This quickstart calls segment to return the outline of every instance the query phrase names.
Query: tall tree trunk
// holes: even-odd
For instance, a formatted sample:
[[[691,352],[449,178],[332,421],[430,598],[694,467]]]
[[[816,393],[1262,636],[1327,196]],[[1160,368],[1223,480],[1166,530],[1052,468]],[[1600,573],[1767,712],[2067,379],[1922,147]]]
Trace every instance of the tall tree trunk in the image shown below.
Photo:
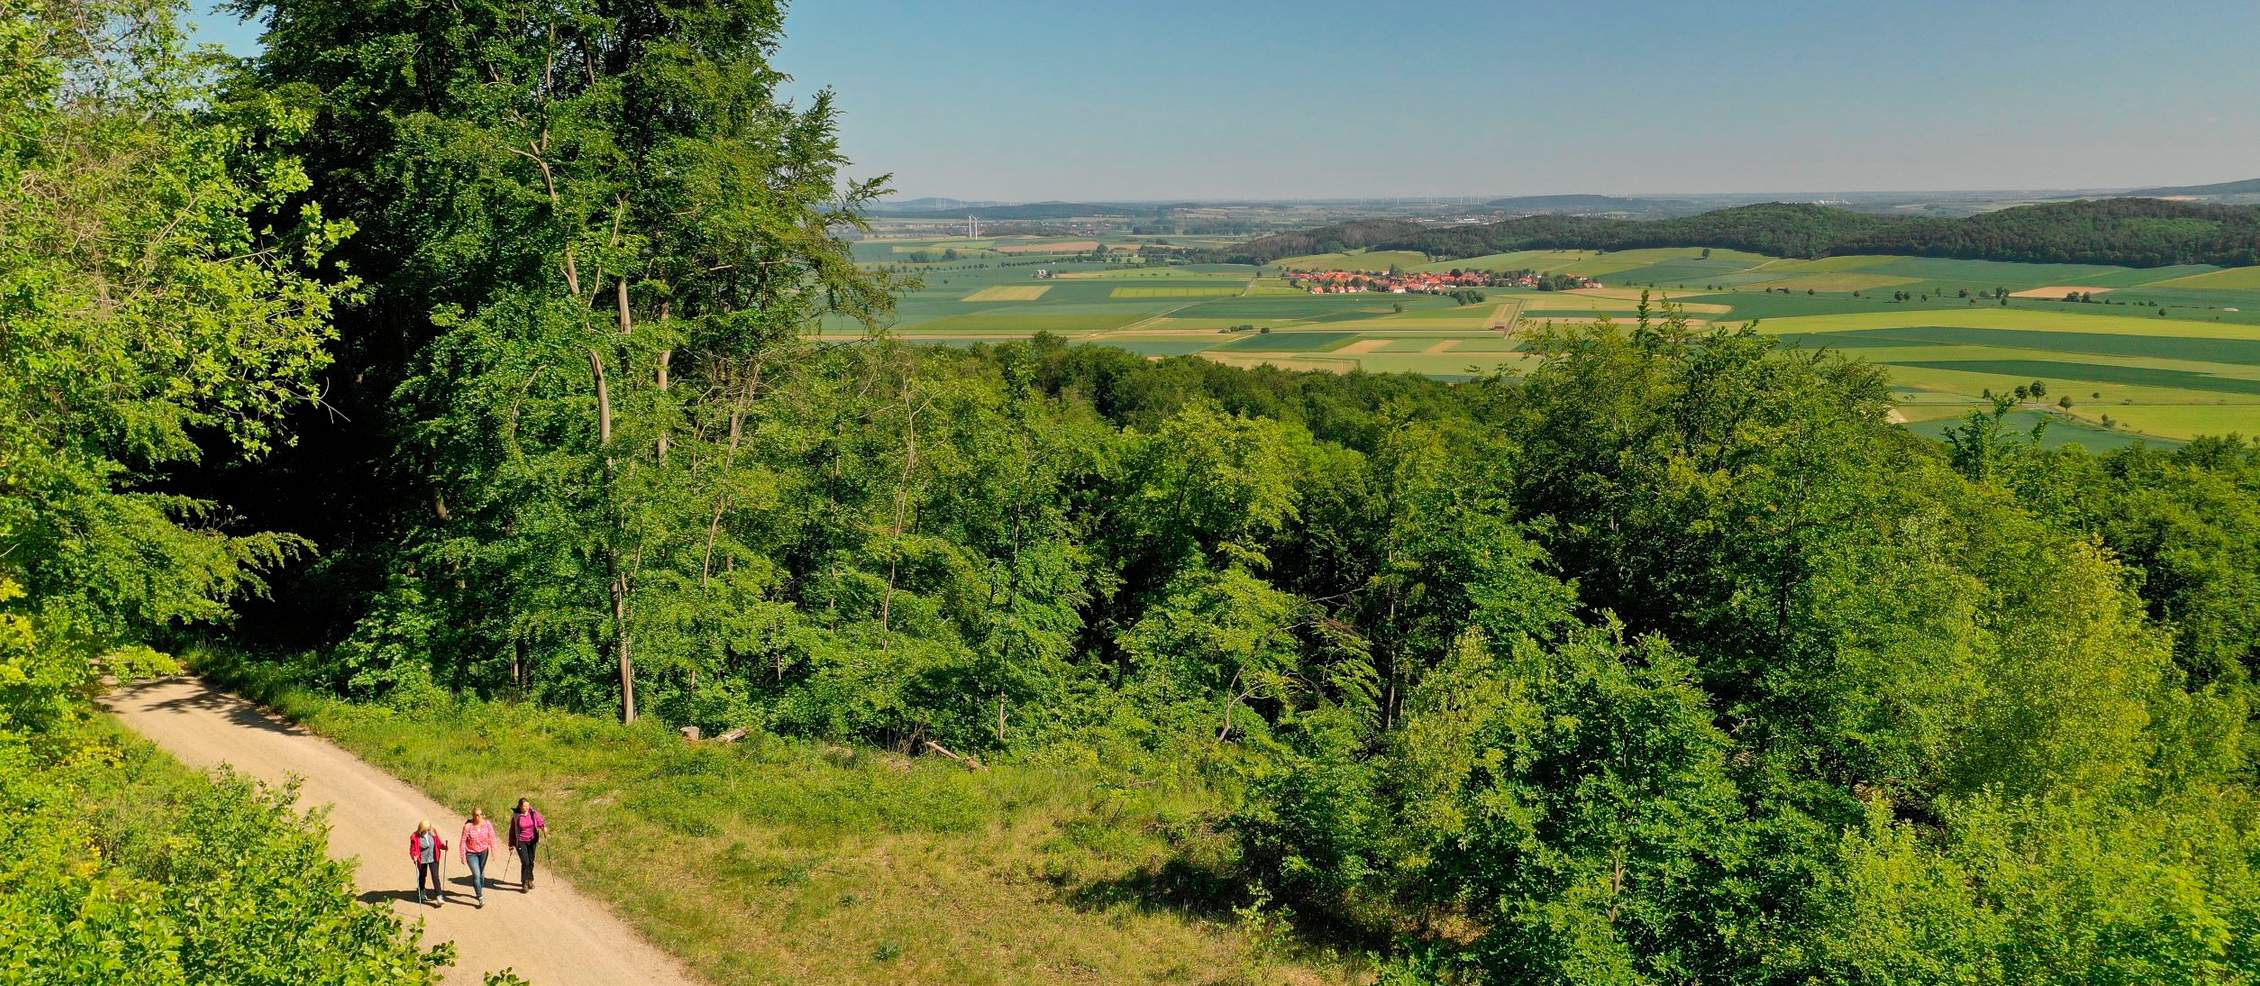
[[[703,556],[700,582],[702,590],[707,586],[711,573],[713,557],[721,520],[731,502],[727,484],[741,440],[744,418],[759,387],[763,364],[758,358],[752,364],[747,381],[732,408],[729,421],[729,435],[722,476],[726,486],[717,498],[711,518]]]
[[[623,722],[632,724],[636,718],[631,638],[628,622],[628,589],[626,572],[621,562],[619,543],[619,512],[617,507],[616,464],[611,451],[613,420],[607,377],[600,351],[592,347],[589,352],[597,400],[597,414],[608,527],[604,552],[611,596],[614,645],[621,684],[621,705]]]
[[[673,349],[669,348],[660,352],[657,359],[656,384],[661,400],[663,414],[671,414],[671,409],[663,407],[670,388],[670,371]],[[656,443],[657,464],[662,467],[666,465],[670,444],[668,418],[663,417],[660,423]],[[670,306],[663,302],[660,307],[659,317],[664,330],[670,315]],[[623,326],[627,325],[623,311]]]
[[[904,383],[906,449],[895,498],[893,522],[889,550],[889,573],[881,607],[882,649],[886,649],[891,626],[891,602],[896,590],[901,537],[904,531],[910,484],[917,461],[915,421],[919,409],[912,401],[915,378]]]

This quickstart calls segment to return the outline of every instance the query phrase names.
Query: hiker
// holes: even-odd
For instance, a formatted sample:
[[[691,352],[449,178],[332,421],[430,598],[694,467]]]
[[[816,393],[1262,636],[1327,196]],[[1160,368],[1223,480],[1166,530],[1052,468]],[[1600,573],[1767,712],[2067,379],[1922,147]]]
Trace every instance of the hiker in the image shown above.
[[[537,844],[547,833],[546,821],[540,812],[532,807],[528,799],[520,798],[507,827],[509,844],[519,857],[521,868],[520,888],[522,893],[532,890]]]
[[[465,822],[461,834],[461,851],[463,859],[468,867],[474,889],[476,907],[483,908],[484,871],[496,836],[494,827],[481,808],[474,807],[470,818]]]
[[[427,818],[420,822],[410,840],[408,848],[410,857],[417,867],[417,892],[419,906],[428,902],[437,907],[444,903],[444,892],[441,882],[441,865],[448,847]],[[427,877],[436,900],[427,900],[425,889]]]

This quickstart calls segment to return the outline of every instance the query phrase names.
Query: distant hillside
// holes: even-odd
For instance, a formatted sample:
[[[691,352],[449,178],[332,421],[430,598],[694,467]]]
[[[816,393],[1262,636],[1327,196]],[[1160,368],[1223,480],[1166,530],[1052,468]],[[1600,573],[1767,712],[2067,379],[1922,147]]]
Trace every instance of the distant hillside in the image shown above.
[[[871,211],[875,213],[918,213],[959,210],[971,207],[987,206],[995,203],[962,200],[953,198],[932,196],[882,202]]]
[[[1438,227],[1400,221],[1358,222],[1260,238],[1214,253],[1213,259],[1265,264],[1284,257],[1351,249],[1412,250],[1447,259],[1527,249],[1619,249],[1680,246],[1724,247],[1789,257],[1876,253],[2013,261],[2097,263],[2144,267],[2199,263],[2233,266],[2260,265],[2260,207],[2211,205],[2140,198],[2125,198],[2025,206],[1954,219],[1897,218],[1822,206],[1772,203],[1722,209],[1691,216],[1647,221],[1552,215],[1529,216],[1490,224]]]
[[[1491,200],[1484,205],[1489,208],[1536,213],[1549,212],[1571,213],[1620,211],[1635,212],[1649,210],[1654,204],[1644,200],[1592,194],[1561,194],[1557,195],[1519,196]]]
[[[2197,197],[2260,194],[2260,178],[2200,185],[2170,186],[2140,189],[2127,193],[2131,196],[2158,197],[2192,196]]]
[[[1133,207],[1118,204],[1086,203],[1052,201],[1044,202],[984,207],[970,210],[971,214],[982,219],[1005,220],[1042,220],[1094,216],[1126,216],[1153,213],[1153,206]]]
[[[985,220],[1050,220],[1094,216],[1151,216],[1161,207],[1152,204],[1140,205],[1051,201],[1015,204],[974,203],[957,200],[926,198],[882,205],[870,210],[873,215],[956,216],[970,215]]]

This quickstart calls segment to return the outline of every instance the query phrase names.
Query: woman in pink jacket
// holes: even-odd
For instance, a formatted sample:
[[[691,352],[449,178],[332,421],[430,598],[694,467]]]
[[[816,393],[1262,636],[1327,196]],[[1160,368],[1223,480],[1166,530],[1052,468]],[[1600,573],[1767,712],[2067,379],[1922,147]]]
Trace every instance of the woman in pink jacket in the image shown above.
[[[474,808],[470,818],[463,825],[460,841],[462,857],[468,867],[475,893],[475,906],[483,908],[484,871],[496,838],[495,828],[481,808]]]

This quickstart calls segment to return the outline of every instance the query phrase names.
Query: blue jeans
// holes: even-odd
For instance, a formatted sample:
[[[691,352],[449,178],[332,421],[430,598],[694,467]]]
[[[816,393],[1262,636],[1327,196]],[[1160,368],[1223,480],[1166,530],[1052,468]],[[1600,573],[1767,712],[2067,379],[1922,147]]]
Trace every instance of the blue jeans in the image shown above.
[[[465,851],[465,857],[469,867],[476,898],[483,900],[484,874],[484,868],[488,859],[489,851],[479,851],[475,852]]]

